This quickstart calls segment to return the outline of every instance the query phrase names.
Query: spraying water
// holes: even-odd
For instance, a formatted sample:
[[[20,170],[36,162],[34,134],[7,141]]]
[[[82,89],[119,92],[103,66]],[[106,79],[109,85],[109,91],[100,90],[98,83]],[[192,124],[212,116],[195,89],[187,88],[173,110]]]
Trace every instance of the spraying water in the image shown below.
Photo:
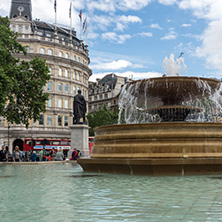
[[[164,122],[186,121],[193,122],[211,122],[217,120],[214,118],[221,114],[221,107],[222,101],[220,101],[222,90],[222,86],[218,80],[194,77],[180,77],[181,71],[187,68],[182,57],[180,57],[174,62],[174,56],[172,53],[169,58],[164,58],[164,66],[166,69],[167,76],[165,77],[146,79],[136,81],[126,84],[122,89],[119,99],[119,123],[131,123]],[[122,118],[125,121],[121,122]]]
[[[181,56],[175,61],[174,56],[172,53],[169,58],[169,60],[166,56],[163,61],[163,66],[165,70],[167,76],[178,76],[182,74],[182,73],[184,73],[182,72],[187,70],[187,66],[185,65],[184,60]]]

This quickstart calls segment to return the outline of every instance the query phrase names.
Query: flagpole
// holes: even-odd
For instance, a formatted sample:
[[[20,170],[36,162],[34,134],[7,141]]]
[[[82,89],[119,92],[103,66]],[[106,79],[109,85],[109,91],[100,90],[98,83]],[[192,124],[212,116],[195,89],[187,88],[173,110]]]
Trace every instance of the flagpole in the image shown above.
[[[86,23],[86,45],[88,45],[87,42],[88,44],[87,38],[88,32],[87,21]]]
[[[72,35],[72,2],[70,2],[70,13],[69,11],[70,15],[69,13],[70,19],[70,35]]]
[[[56,27],[57,21],[57,1],[55,0],[54,3],[55,17],[55,31],[57,29],[57,25]]]

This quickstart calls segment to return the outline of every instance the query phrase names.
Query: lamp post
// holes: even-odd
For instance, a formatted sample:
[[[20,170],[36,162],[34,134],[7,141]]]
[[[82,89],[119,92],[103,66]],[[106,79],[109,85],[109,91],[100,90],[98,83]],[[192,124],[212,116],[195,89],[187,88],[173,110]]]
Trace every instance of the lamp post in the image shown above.
[[[8,149],[10,152],[10,148],[9,141],[10,143],[9,138],[9,132],[10,126],[8,122]]]

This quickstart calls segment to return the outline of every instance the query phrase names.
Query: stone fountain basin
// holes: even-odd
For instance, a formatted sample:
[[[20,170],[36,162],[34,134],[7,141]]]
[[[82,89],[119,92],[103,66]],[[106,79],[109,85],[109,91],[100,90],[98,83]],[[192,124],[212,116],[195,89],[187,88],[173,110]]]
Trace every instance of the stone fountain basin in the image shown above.
[[[133,96],[144,99],[157,99],[162,101],[164,105],[179,105],[183,102],[198,99],[212,95],[220,88],[220,81],[213,79],[195,77],[175,76],[168,76],[166,77],[153,78],[147,79],[139,80],[128,83],[127,88],[132,87],[132,91],[131,92]]]
[[[222,174],[222,123],[187,123],[175,122],[173,123],[159,123],[133,124],[106,126],[96,128],[95,144],[90,158],[79,158],[78,162],[86,172],[132,174],[155,175],[185,175],[218,174]]]
[[[105,126],[96,128],[95,144],[91,156],[93,158],[179,158],[187,158],[222,157],[222,123],[202,123],[180,122],[165,122],[163,123],[128,124],[122,125]]]

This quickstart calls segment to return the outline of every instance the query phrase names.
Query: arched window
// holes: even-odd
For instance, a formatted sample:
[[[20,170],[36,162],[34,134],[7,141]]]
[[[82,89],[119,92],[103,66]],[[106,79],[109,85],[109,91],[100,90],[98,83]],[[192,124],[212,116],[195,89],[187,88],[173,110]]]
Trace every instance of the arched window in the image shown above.
[[[48,49],[48,55],[52,55],[53,52],[52,49]]]
[[[41,54],[45,54],[45,49],[44,48],[40,48],[40,52]]]
[[[60,50],[59,55],[61,57],[63,57],[63,54]]]
[[[28,46],[26,46],[26,49],[27,53],[30,53],[30,47]]]
[[[69,54],[67,52],[65,55],[65,58],[69,59],[67,58],[69,58]]]
[[[80,78],[80,73],[78,73],[77,75],[77,79],[79,82]]]
[[[73,75],[73,79],[76,79],[76,72],[74,70]]]
[[[76,57],[75,54],[73,58],[74,60],[75,61],[76,61]]]

